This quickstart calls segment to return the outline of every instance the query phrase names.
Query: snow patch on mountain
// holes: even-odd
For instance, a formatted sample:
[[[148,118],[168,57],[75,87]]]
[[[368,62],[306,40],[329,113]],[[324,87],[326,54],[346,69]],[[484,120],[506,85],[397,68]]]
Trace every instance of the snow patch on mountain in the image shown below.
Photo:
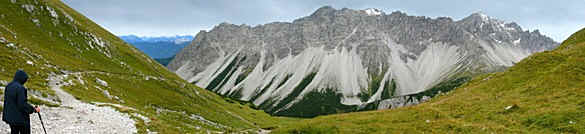
[[[364,10],[363,11],[367,12],[365,13],[371,16],[376,15],[380,15],[384,13],[379,9],[373,8],[369,8]]]
[[[515,46],[519,44],[521,40],[521,38],[518,39],[513,41],[513,43]]]

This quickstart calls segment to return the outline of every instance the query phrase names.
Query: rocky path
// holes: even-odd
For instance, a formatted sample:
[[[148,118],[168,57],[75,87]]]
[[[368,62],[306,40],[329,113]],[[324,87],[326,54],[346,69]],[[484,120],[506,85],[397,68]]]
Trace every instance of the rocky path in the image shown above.
[[[71,95],[64,91],[61,87],[63,80],[67,75],[61,75],[57,76],[51,76],[49,79],[49,85],[55,92],[62,102],[60,107],[49,107],[41,106],[41,114],[47,130],[47,133],[54,134],[76,134],[80,133],[95,134],[123,134],[136,133],[135,121],[127,114],[119,112],[113,108],[109,107],[98,107],[98,106],[82,102],[76,99]],[[41,134],[43,131],[37,114],[31,114],[31,129],[33,134]],[[2,122],[0,125],[0,133],[8,132],[9,129],[8,125]]]

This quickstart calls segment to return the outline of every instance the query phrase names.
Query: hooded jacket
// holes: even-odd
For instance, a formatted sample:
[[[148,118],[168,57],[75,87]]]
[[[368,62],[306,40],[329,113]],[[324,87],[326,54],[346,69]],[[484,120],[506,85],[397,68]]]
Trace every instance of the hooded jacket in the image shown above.
[[[4,103],[3,107],[2,120],[11,125],[25,125],[30,123],[29,114],[32,114],[34,111],[34,107],[27,102],[27,89],[23,86],[28,79],[28,75],[22,70],[18,70],[14,76],[14,80],[7,85],[4,92]]]

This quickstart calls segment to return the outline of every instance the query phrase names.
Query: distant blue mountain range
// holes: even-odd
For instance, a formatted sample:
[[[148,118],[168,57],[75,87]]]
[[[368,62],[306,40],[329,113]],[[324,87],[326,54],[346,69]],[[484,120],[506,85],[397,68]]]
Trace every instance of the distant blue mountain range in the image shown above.
[[[194,37],[190,35],[180,36],[168,36],[154,37],[150,37],[131,35],[118,36],[126,42],[134,46],[148,55],[154,59],[163,59],[172,57],[182,49],[186,46],[190,44]]]

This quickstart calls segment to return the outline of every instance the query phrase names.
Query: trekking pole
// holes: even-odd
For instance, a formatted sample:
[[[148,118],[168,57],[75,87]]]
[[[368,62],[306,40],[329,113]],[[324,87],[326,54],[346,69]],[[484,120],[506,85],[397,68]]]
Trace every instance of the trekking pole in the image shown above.
[[[43,129],[45,134],[47,134],[43,121],[41,116],[40,112],[37,112],[38,115]]]

